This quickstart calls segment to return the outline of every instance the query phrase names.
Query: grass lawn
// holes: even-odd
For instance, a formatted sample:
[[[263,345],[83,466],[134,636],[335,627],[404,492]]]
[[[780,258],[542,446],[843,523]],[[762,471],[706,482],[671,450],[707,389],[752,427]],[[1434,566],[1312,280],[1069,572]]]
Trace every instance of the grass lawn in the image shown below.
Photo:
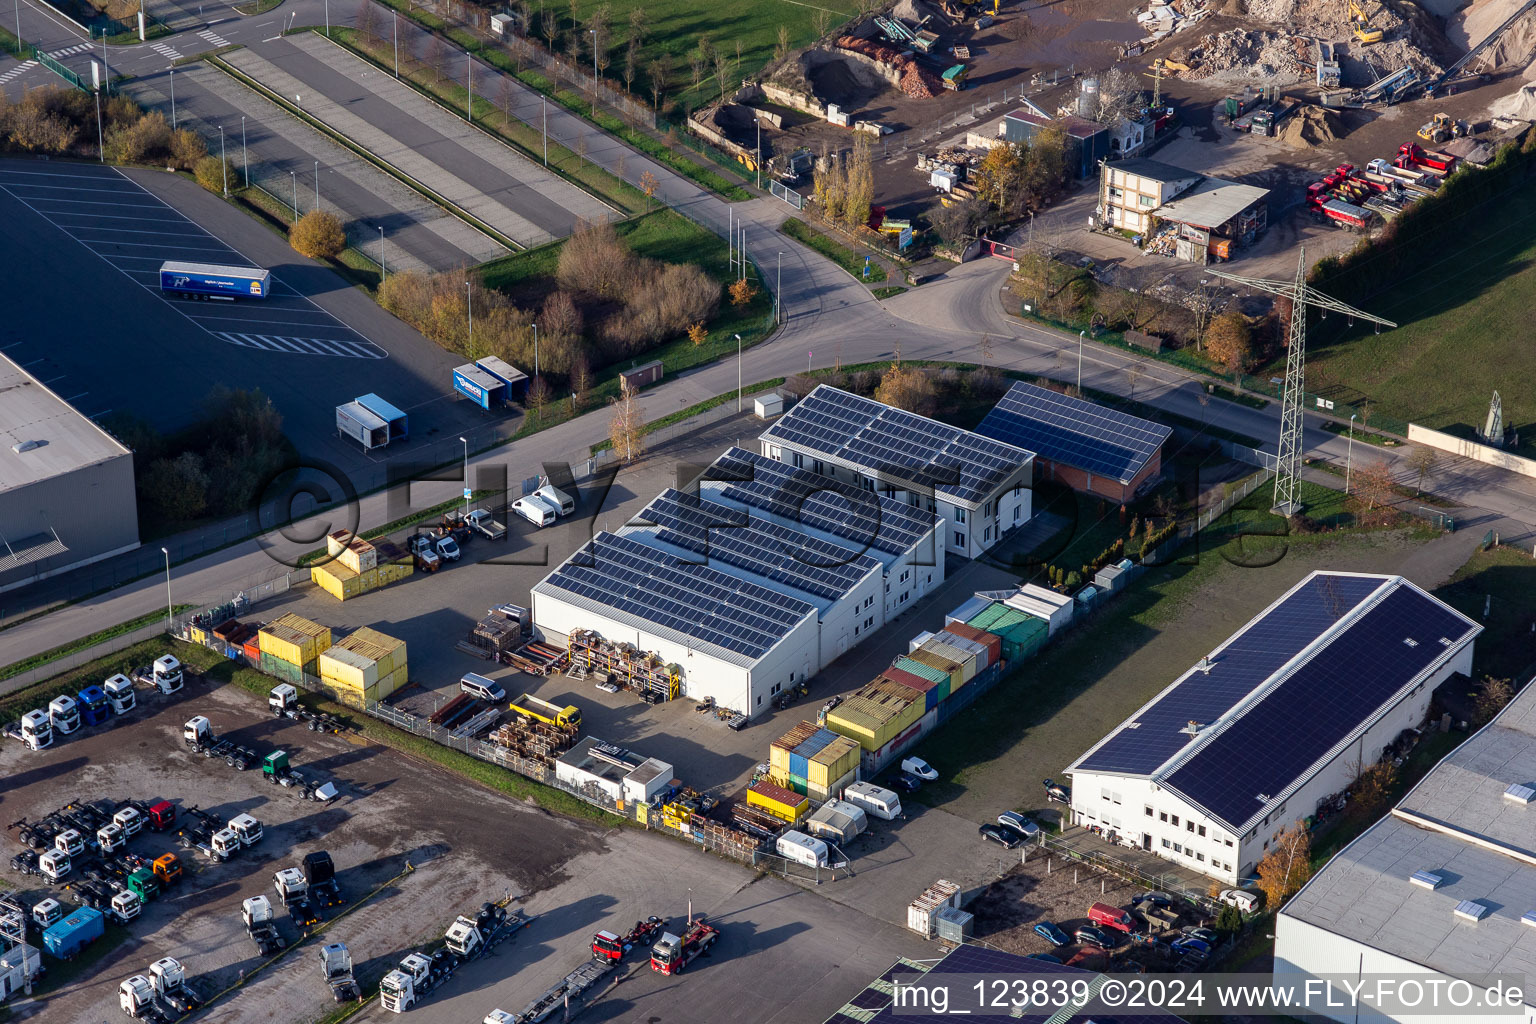
[[[1532,627],[1536,620],[1536,561],[1527,550],[1503,546],[1476,551],[1468,561],[1436,595],[1485,627],[1476,644],[1475,673],[1513,678],[1517,686],[1529,678],[1536,651],[1531,644]]]
[[[858,280],[868,283],[877,283],[887,279],[884,266],[872,260],[868,263],[869,276],[864,278],[865,257],[820,231],[795,218],[789,218],[781,227],[782,232],[806,245],[835,262]]]
[[[978,707],[967,710],[916,750],[945,774],[942,782],[926,786],[914,798],[978,821],[989,821],[1000,809],[1046,810],[1041,779],[1060,778],[1062,769],[1131,713],[1189,668],[1202,652],[1216,647],[1281,593],[1313,570],[1396,571],[1422,534],[1406,530],[1320,534],[1292,538],[1283,558],[1253,568],[1232,563],[1215,551],[1186,549],[1186,556],[1172,564],[1147,570],[1127,593],[1111,601],[1089,621],[1078,624],[1003,681]]]
[[[0,680],[7,679],[33,668],[77,652],[82,651],[111,639],[134,631],[164,619],[164,615],[156,611],[94,633],[4,667],[0,669]],[[186,604],[175,605],[174,613],[179,614],[195,606]]]
[[[707,325],[709,336],[702,345],[695,345],[684,335],[631,359],[624,360],[596,372],[591,401],[594,406],[618,395],[618,374],[632,365],[660,358],[668,375],[735,354],[737,345],[733,336],[740,333],[746,348],[768,336],[772,303],[767,291],[762,287],[746,307],[738,309],[723,296],[718,312]],[[723,285],[731,279],[726,243],[714,233],[665,208],[615,225],[616,231],[638,255],[668,263],[695,263]],[[554,279],[563,240],[485,264],[480,270],[486,285],[508,293],[521,306],[536,305],[546,293],[557,288]],[[555,400],[544,411],[542,426],[531,413],[521,433],[528,434],[570,417],[569,401]]]
[[[1336,387],[1347,400],[1365,400],[1382,413],[1437,429],[1465,432],[1483,425],[1494,389],[1504,397],[1506,422],[1520,428],[1536,424],[1536,410],[1529,397],[1536,392],[1536,348],[1526,342],[1531,309],[1536,308],[1536,194],[1523,187],[1498,198],[1495,209],[1486,207],[1461,218],[1453,241],[1444,248],[1425,253],[1421,264],[1397,277],[1389,289],[1372,295],[1341,295],[1346,301],[1403,325],[1377,334],[1366,324],[1350,328],[1343,318],[1333,317],[1312,326],[1308,342],[1308,388],[1326,394]],[[1523,454],[1536,455],[1536,430],[1521,429]]]
[[[557,19],[562,33],[555,47],[563,53],[572,10],[581,24],[582,52],[588,71],[593,57],[586,25],[593,12],[604,5],[610,8],[611,62],[604,77],[621,87],[629,31],[628,12],[632,6],[642,6],[647,17],[646,40],[640,51],[633,92],[649,100],[651,89],[648,67],[654,59],[670,64],[670,86],[665,95],[689,109],[718,97],[720,89],[708,69],[698,88],[694,88],[687,54],[696,51],[700,37],[707,35],[714,48],[727,57],[732,66],[727,75],[727,87],[735,89],[743,78],[751,79],[772,59],[781,25],[787,28],[790,49],[807,45],[815,39],[814,19],[819,9],[829,12],[829,27],[848,21],[857,12],[857,5],[846,0],[820,0],[814,5],[793,0],[758,0],[752,3],[724,5],[708,0],[649,0],[642,5],[613,5],[601,0],[576,0],[571,4],[549,4],[544,10]],[[539,4],[532,4],[536,37],[542,45],[545,40],[538,21]],[[736,65],[736,44],[741,46],[740,65]]]
[[[24,60],[32,56],[32,47],[28,44],[22,44],[12,32],[0,27],[0,51]]]

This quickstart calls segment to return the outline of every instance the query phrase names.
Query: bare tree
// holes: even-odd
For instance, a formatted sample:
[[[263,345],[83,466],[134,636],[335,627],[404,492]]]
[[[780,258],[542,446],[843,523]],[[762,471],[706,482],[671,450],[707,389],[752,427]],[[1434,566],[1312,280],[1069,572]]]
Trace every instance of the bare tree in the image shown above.
[[[1147,368],[1144,360],[1137,360],[1122,368],[1129,387],[1129,397],[1134,400],[1136,388],[1139,382],[1146,374]]]
[[[427,36],[425,63],[429,72],[434,75],[440,75],[447,53],[447,48],[443,39],[435,34],[431,34]]]
[[[831,12],[822,8],[816,8],[812,15],[812,24],[813,30],[818,40],[827,34],[831,21]]]
[[[1119,67],[1113,67],[1098,75],[1099,90],[1094,119],[1098,123],[1112,127],[1119,121],[1131,117],[1140,111],[1141,82],[1136,74]]]
[[[592,47],[594,64],[600,78],[605,73],[611,62],[610,44],[609,7],[605,4],[598,7],[590,17],[587,28]]]
[[[514,93],[514,87],[510,78],[501,77],[500,98],[504,116],[504,127],[509,126],[510,122],[510,109]]]
[[[577,136],[576,149],[579,159],[579,167],[584,167],[584,162],[588,147],[587,133],[583,132]]]
[[[719,90],[720,97],[722,101],[726,98],[727,87],[730,79],[731,65],[728,56],[717,51],[714,56],[714,63],[713,67],[714,77]]]
[[[666,91],[670,77],[670,56],[665,56],[650,62],[646,70],[650,82],[650,86],[653,99],[653,108],[657,113],[661,112],[662,97]]]
[[[357,29],[365,41],[372,42],[377,41],[377,9],[372,0],[362,0],[359,6],[356,22]]]
[[[547,14],[543,0],[540,0],[539,21],[541,31],[547,42],[547,47],[551,54],[555,52],[559,31],[558,20],[556,16]]]
[[[782,23],[778,26],[777,35],[777,42],[775,47],[774,56],[775,60],[781,60],[788,55],[790,47],[790,34],[788,26]]]
[[[1190,313],[1194,322],[1194,335],[1197,351],[1203,351],[1205,332],[1215,314],[1220,309],[1216,288],[1213,280],[1209,278],[1201,278],[1198,284],[1182,292],[1179,299],[1180,305]]]
[[[1420,444],[1408,455],[1407,462],[1409,467],[1415,471],[1417,479],[1416,494],[1421,494],[1424,479],[1432,474],[1438,461],[1438,454],[1434,449]]]

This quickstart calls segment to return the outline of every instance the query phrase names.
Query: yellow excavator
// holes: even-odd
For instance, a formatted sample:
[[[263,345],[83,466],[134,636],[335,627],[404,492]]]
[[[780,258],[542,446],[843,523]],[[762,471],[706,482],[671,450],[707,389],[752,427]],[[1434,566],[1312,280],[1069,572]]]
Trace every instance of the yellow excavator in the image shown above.
[[[1379,42],[1383,39],[1383,31],[1378,28],[1370,28],[1370,17],[1358,0],[1348,0],[1351,26],[1356,41],[1362,44],[1369,44]]]

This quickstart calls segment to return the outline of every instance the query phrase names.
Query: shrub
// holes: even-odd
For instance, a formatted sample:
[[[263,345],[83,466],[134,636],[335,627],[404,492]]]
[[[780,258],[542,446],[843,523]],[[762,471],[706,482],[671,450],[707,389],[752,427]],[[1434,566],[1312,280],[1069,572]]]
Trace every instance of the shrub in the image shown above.
[[[199,184],[211,192],[221,193],[226,190],[228,181],[232,179],[238,181],[228,160],[224,160],[211,156],[205,156],[197,161],[193,168],[194,175]]]
[[[289,238],[291,246],[299,253],[312,259],[336,259],[346,247],[347,241],[345,230],[339,218],[329,212],[316,209],[307,213],[290,227]]]
[[[107,132],[105,140],[105,155],[107,160],[118,163],[140,163],[169,149],[172,139],[172,134],[163,114],[155,112],[143,115],[133,122],[115,125]]]
[[[173,132],[170,142],[170,155],[172,165],[181,170],[192,170],[199,161],[209,154],[204,140],[193,130],[182,128]]]
[[[732,304],[738,308],[742,308],[748,305],[757,294],[757,290],[746,279],[739,279],[730,285],[728,290]]]

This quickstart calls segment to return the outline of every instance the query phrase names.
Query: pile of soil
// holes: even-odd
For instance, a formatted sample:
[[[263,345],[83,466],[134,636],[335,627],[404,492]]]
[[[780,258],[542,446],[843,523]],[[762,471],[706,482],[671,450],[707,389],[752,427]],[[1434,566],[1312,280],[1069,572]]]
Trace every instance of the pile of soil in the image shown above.
[[[900,74],[900,88],[907,96],[917,99],[932,98],[944,89],[942,83],[936,76],[920,67],[916,61],[889,45],[845,35],[836,40],[836,46],[841,49],[857,53],[893,68]]]
[[[1335,141],[1343,132],[1343,125],[1336,113],[1320,106],[1308,105],[1299,109],[1284,121],[1280,128],[1279,138],[1288,145],[1298,148],[1312,147]]]

